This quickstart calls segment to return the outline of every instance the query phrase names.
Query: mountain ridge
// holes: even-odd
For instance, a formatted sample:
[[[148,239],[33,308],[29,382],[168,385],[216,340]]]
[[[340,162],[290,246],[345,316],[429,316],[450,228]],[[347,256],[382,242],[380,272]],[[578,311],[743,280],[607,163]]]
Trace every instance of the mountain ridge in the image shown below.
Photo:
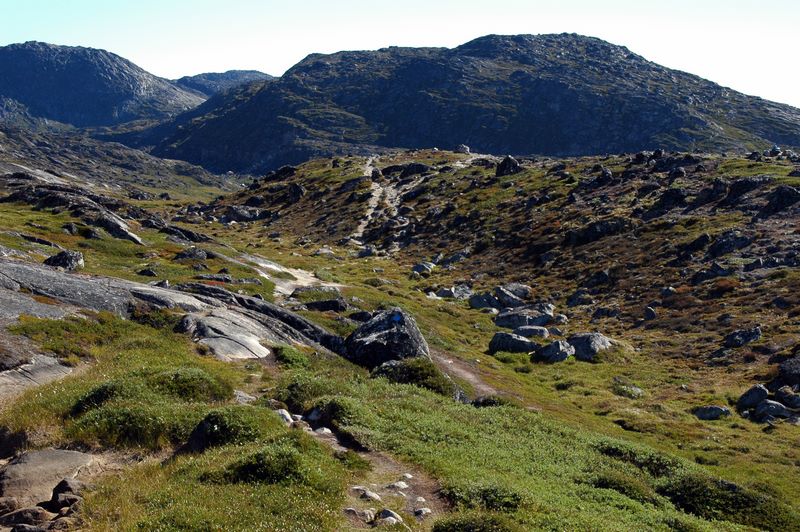
[[[82,127],[91,126],[108,126],[141,119],[162,120],[192,108],[202,102],[205,98],[177,86],[168,80],[152,75],[128,60],[111,52],[93,48],[55,45],[36,41],[0,46],[0,95],[15,101],[26,107],[32,116]]]
[[[188,160],[219,171],[228,170],[258,172],[315,157],[351,153],[365,154],[384,148],[418,148],[434,146],[453,148],[463,142],[482,152],[568,156],[636,151],[642,148],[748,150],[774,144],[800,146],[800,109],[745,95],[692,75],[660,66],[624,48],[595,38],[569,34],[554,35],[484,36],[454,48],[385,48],[374,51],[347,51],[330,54],[310,54],[273,83],[264,86],[233,107],[224,101],[201,116],[194,110],[190,121],[180,117],[161,125],[156,135],[144,136],[156,155]]]

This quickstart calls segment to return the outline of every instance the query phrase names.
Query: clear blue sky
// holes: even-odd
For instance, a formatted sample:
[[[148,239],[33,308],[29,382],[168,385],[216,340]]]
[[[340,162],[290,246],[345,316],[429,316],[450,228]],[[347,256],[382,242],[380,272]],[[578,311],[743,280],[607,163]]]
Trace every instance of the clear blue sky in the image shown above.
[[[236,69],[255,69],[278,75],[309,53],[359,49],[374,49],[391,45],[452,47],[485,34],[549,33],[572,32],[595,36],[620,44],[660,64],[697,74],[740,91],[800,106],[800,76],[797,33],[800,26],[800,0],[456,0],[396,1],[329,0],[0,0],[0,44],[33,40],[106,49],[126,57],[152,73],[170,78],[203,72]]]

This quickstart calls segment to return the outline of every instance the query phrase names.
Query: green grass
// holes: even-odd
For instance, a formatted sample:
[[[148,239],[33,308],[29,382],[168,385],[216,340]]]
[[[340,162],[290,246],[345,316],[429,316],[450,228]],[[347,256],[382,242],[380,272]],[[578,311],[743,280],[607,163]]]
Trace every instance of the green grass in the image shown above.
[[[328,425],[367,448],[388,452],[418,464],[442,481],[444,493],[457,508],[503,513],[521,526],[532,528],[564,527],[574,529],[641,527],[666,530],[679,521],[703,529],[735,528],[734,522],[750,524],[739,511],[714,505],[722,514],[702,514],[717,519],[731,519],[730,523],[706,523],[681,511],[680,502],[664,486],[694,478],[713,483],[713,476],[687,461],[613,440],[605,440],[534,413],[508,406],[480,409],[456,403],[414,386],[391,384],[386,381],[312,377],[299,375],[283,384],[282,397],[303,410],[318,408]],[[795,515],[788,507],[768,495],[757,494],[774,507],[776,519],[792,519]],[[607,472],[615,460],[627,466],[628,479],[609,479]],[[585,480],[605,471],[606,477],[597,476],[594,484]],[[748,500],[749,507],[758,510],[761,504]],[[656,495],[658,488],[668,496]]]
[[[57,382],[29,390],[0,415],[0,424],[35,434],[42,438],[41,444],[55,444],[69,441],[123,448],[129,447],[162,448],[183,441],[209,408],[231,399],[233,385],[240,384],[244,377],[236,367],[198,356],[189,340],[166,329],[156,329],[101,313],[88,318],[71,318],[61,321],[24,318],[12,331],[35,340],[43,349],[60,354],[75,354],[90,362],[77,374]]]

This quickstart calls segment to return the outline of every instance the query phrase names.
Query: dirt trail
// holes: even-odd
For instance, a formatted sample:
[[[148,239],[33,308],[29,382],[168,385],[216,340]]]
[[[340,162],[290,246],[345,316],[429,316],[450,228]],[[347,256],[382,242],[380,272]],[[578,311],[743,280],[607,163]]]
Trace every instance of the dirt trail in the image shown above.
[[[479,371],[475,364],[455,357],[451,357],[444,353],[432,350],[431,354],[433,361],[439,366],[442,371],[451,376],[465,381],[473,387],[476,396],[498,395],[502,393],[492,386],[485,382],[479,374]]]
[[[357,485],[348,487],[346,501],[342,509],[348,520],[347,530],[372,529],[372,525],[364,521],[363,517],[345,510],[350,508],[359,511],[372,509],[378,512],[387,507],[401,514],[408,528],[414,530],[428,530],[435,519],[449,511],[449,504],[441,497],[441,485],[418,467],[401,462],[384,453],[360,450],[356,453],[371,464],[370,470],[365,472]],[[350,449],[340,442],[333,433],[323,434],[311,432],[315,438],[338,451]],[[381,501],[365,499],[361,495],[362,491],[359,487],[377,494]],[[432,512],[420,518],[414,517],[415,509],[427,508]],[[398,482],[404,482],[408,487],[390,486]]]

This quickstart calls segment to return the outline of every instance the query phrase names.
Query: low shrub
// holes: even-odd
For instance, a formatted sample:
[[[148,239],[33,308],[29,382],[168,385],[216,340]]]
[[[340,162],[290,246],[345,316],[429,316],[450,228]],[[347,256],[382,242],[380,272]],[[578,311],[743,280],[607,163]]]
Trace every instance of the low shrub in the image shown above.
[[[116,381],[109,381],[100,384],[91,389],[79,398],[72,407],[70,414],[73,417],[77,417],[91,410],[99,407],[111,400],[120,397],[128,396],[130,391],[127,387]]]
[[[159,373],[151,377],[150,382],[154,388],[160,392],[185,401],[196,402],[209,402],[222,401],[232,398],[233,392],[231,385],[216,378],[199,368],[184,367]]]
[[[292,412],[305,411],[315,399],[327,395],[333,395],[346,392],[346,387],[339,381],[302,371],[292,372],[282,383],[276,392],[275,399],[281,401],[287,405]]]
[[[182,318],[180,314],[164,309],[154,309],[147,305],[132,305],[130,311],[130,318],[134,321],[143,325],[146,325],[156,329],[173,330],[178,326]]]
[[[488,395],[479,397],[473,400],[471,404],[477,408],[497,407],[506,406],[517,406],[511,399],[503,396],[493,395]]]
[[[167,404],[131,405],[104,405],[89,411],[77,420],[67,430],[68,436],[86,443],[98,443],[111,447],[140,447],[154,449],[184,442],[203,414],[203,409]]]
[[[212,447],[231,444],[240,444],[248,442],[252,442],[264,437],[279,426],[276,415],[268,410],[239,405],[233,405],[217,409],[207,413],[205,417],[194,427],[188,439],[187,448],[195,452],[200,452]]]
[[[657,488],[658,493],[670,499],[677,508],[705,519],[719,519],[767,530],[785,530],[794,529],[800,521],[800,515],[788,506],[768,495],[756,492],[733,483],[714,478],[702,472],[690,471],[684,471],[662,482]]]
[[[402,384],[412,384],[446,396],[452,396],[455,392],[455,386],[452,382],[430,359],[422,357],[415,357],[386,363],[374,369],[370,375],[374,378],[382,377],[392,382]]]
[[[436,521],[433,526],[432,532],[521,532],[523,529],[518,525],[502,515],[487,513],[463,513],[444,517]]]
[[[450,487],[443,488],[442,493],[452,504],[459,507],[485,509],[483,510],[509,512],[517,510],[522,503],[522,496],[510,488],[497,485],[470,485],[466,486]]]
[[[636,446],[632,444],[611,440],[603,440],[595,444],[596,449],[602,454],[631,464],[655,477],[660,477],[669,475],[680,469],[681,465],[677,459],[665,456],[650,449]]]
[[[307,356],[293,347],[286,345],[279,345],[272,348],[277,361],[280,364],[287,367],[300,368],[306,368],[309,364],[309,360]]]
[[[631,499],[644,503],[656,503],[658,499],[655,489],[644,479],[633,476],[621,471],[609,469],[598,474],[591,482],[594,487],[604,489],[610,489],[619,493]]]
[[[335,464],[319,444],[303,433],[289,433],[266,444],[257,451],[231,464],[222,471],[205,476],[202,480],[216,482],[263,484],[300,484],[322,492],[335,492],[339,490],[339,475],[332,473],[330,466]]]

